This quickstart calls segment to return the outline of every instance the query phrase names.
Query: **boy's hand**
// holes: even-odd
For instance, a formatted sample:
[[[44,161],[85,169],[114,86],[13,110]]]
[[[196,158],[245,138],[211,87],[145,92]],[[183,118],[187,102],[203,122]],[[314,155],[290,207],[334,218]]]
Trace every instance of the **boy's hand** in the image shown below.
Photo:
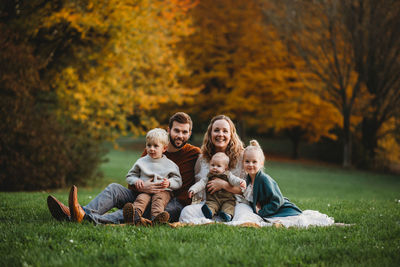
[[[194,194],[194,192],[193,191],[189,191],[188,194],[189,198],[192,198]]]
[[[136,189],[138,189],[139,190],[143,188],[144,184],[142,180],[137,180],[135,184]]]
[[[161,184],[163,188],[168,188],[170,185],[170,183],[168,179],[166,178],[164,178],[162,183]]]
[[[245,189],[247,185],[246,186],[246,181],[242,180],[241,182],[240,180],[240,188]]]

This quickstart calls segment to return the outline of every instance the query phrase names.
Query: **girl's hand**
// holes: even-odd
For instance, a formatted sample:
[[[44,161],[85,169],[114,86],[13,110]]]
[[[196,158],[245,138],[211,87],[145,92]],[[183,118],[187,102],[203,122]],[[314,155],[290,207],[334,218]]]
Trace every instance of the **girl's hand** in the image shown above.
[[[193,191],[189,191],[188,194],[189,198],[192,198],[193,196]]]
[[[168,188],[170,185],[170,183],[168,179],[166,178],[164,178],[161,184],[163,188]]]
[[[226,181],[219,178],[215,178],[207,183],[207,189],[210,194],[214,194],[215,192],[220,191],[220,190],[226,188],[224,187],[230,184]]]
[[[261,206],[259,202],[256,204],[256,213],[258,213],[261,208]]]
[[[144,184],[142,180],[137,180],[135,183],[136,190],[137,189],[139,190],[143,188]]]

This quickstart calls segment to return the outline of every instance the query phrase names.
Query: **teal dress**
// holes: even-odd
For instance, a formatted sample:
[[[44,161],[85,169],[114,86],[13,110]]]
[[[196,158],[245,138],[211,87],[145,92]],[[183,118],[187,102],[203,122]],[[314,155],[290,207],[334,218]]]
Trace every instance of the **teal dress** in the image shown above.
[[[295,204],[291,203],[288,199],[283,196],[276,182],[269,176],[260,170],[256,175],[255,180],[253,186],[253,200],[250,205],[255,213],[264,218],[277,217],[284,217],[298,215],[302,213],[302,212]],[[257,202],[261,204],[261,208],[257,214],[256,210],[256,206]],[[251,180],[250,176],[247,176],[247,183],[250,184]]]

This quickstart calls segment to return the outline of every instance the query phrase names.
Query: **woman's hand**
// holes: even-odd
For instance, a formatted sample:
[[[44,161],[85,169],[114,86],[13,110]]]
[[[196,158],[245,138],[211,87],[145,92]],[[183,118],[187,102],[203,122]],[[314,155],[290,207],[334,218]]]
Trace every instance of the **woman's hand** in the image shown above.
[[[210,194],[214,194],[216,192],[221,190],[222,189],[226,189],[227,186],[229,186],[229,183],[226,181],[219,178],[217,178],[210,180],[207,184],[207,189]]]

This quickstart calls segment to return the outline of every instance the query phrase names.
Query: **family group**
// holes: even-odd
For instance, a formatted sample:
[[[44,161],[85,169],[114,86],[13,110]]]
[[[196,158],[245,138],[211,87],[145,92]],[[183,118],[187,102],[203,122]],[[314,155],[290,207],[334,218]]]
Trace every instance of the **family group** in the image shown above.
[[[333,219],[316,211],[303,211],[283,196],[278,185],[264,170],[264,153],[257,140],[252,140],[246,148],[237,133],[235,125],[228,116],[218,115],[211,119],[200,148],[187,143],[192,133],[193,124],[189,115],[183,112],[179,112],[170,117],[168,129],[154,128],[147,133],[145,151],[128,172],[126,177],[127,187],[116,183],[109,184],[104,190],[85,206],[81,206],[78,201],[77,186],[72,186],[69,195],[68,207],[52,196],[48,196],[47,201],[49,211],[56,220],[63,221],[80,222],[87,220],[97,224],[128,224],[137,226],[142,225],[148,226],[176,222],[199,224],[218,221],[233,225],[249,222],[262,226],[269,225],[273,222],[280,222],[287,226],[296,221],[300,226],[317,225],[328,225],[333,223]],[[108,212],[115,207],[116,211]]]

